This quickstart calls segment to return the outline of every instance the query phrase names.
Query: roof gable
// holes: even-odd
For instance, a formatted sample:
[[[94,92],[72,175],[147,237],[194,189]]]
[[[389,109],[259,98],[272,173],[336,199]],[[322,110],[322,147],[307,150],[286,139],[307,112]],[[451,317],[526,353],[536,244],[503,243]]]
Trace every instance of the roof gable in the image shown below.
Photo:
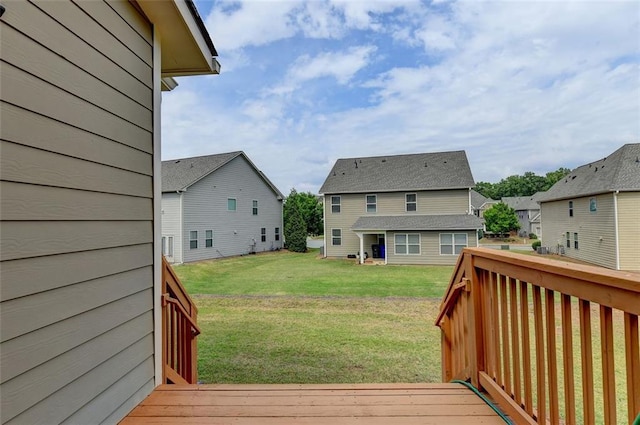
[[[469,188],[475,186],[465,151],[446,152],[340,159],[337,160],[321,188],[319,193],[349,193],[436,190]]]
[[[509,197],[504,197],[500,200],[516,211],[529,210],[539,210],[540,208],[538,201],[544,194],[544,192],[538,192],[533,195],[529,196]]]
[[[564,178],[559,181],[546,192],[541,195],[540,202],[543,202],[617,191],[640,191],[640,143],[624,145],[607,157],[591,163],[583,165],[575,169]]]
[[[283,195],[267,177],[264,173],[257,168],[241,150],[233,152],[203,156],[177,159],[162,161],[162,193],[168,192],[183,191],[205,177],[219,169],[237,157],[243,157],[247,162],[271,189],[279,199],[284,199]]]

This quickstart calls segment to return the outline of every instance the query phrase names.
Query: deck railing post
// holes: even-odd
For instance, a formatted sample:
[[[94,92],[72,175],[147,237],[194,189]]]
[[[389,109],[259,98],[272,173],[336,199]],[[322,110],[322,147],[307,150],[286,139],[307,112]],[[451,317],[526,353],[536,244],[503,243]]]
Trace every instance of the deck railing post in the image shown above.
[[[473,262],[473,254],[464,252],[465,274],[468,280],[468,292],[469,296],[468,315],[468,322],[469,336],[467,344],[469,363],[469,367],[471,382],[476,388],[481,388],[479,376],[480,372],[485,371],[485,354],[483,328],[483,308],[482,310],[484,285],[480,276],[475,269]]]

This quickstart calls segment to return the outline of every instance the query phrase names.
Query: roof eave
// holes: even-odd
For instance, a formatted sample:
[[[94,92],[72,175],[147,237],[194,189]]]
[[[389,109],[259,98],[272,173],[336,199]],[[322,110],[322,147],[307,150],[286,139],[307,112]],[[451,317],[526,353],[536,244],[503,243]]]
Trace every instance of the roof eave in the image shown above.
[[[215,58],[217,52],[203,22],[198,13],[192,0],[171,0],[167,1],[147,0],[135,0],[139,7],[159,31],[161,39],[161,74],[163,78],[170,77],[191,75],[220,74],[220,65]]]

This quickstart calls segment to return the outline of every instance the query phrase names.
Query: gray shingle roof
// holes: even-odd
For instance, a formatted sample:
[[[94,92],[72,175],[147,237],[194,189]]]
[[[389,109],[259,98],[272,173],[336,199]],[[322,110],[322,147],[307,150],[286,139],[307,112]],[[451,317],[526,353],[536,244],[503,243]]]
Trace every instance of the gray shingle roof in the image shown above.
[[[500,200],[516,211],[527,210],[539,210],[541,206],[537,203],[541,196],[543,196],[544,192],[538,192],[531,196],[513,197],[504,197]]]
[[[414,215],[392,216],[362,216],[352,225],[351,230],[358,231],[366,231],[371,230],[376,231],[409,230],[460,230],[481,229],[483,226],[483,220],[474,215],[463,214],[459,215]]]
[[[474,182],[465,151],[451,151],[453,152],[428,153],[341,159],[337,160],[320,190],[320,194],[339,193],[386,192],[469,188],[474,186]]]
[[[273,184],[249,159],[244,152],[240,151],[203,156],[177,159],[162,161],[162,192],[172,192],[184,190],[195,183],[223,166],[238,156],[242,156],[255,170],[280,199],[284,197],[280,191]]]
[[[484,196],[478,192],[474,190],[471,190],[470,195],[471,193],[471,204],[473,208],[478,209],[483,205],[486,203],[495,203],[499,202]]]
[[[585,196],[616,191],[640,191],[640,143],[624,145],[607,157],[591,163],[583,165],[575,169],[568,175],[542,194],[539,200],[541,202]]]

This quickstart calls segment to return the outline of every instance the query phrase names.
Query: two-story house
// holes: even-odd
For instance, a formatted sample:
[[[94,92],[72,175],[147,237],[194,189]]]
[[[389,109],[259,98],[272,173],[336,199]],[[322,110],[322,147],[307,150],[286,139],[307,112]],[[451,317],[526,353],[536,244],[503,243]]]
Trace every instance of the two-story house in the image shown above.
[[[324,197],[325,257],[345,257],[357,255],[362,263],[365,256],[384,259],[385,264],[454,264],[458,255],[465,246],[477,246],[477,230],[482,228],[482,220],[471,213],[470,195],[474,182],[465,151],[338,159],[319,191]]]
[[[241,150],[227,153],[162,161],[162,238],[163,252],[169,262],[180,263],[280,249],[283,245],[283,195]]]
[[[162,269],[160,238],[161,91],[177,86],[172,77],[219,73],[216,50],[192,0],[27,1],[15,0],[0,3],[0,424],[116,424],[163,380]]]
[[[539,239],[541,236],[541,230],[540,207],[538,200],[544,192],[538,192],[531,196],[507,197],[503,197],[501,201],[515,210],[520,226],[519,232],[522,236],[526,236],[533,232]]]
[[[472,213],[478,217],[482,218],[485,211],[495,205],[498,201],[488,198],[478,192],[474,190],[471,190],[470,198],[471,200],[471,209]]]
[[[640,143],[624,145],[609,156],[577,168],[540,196],[542,223],[542,243],[553,251],[558,251],[569,257],[613,269],[640,271]]]

